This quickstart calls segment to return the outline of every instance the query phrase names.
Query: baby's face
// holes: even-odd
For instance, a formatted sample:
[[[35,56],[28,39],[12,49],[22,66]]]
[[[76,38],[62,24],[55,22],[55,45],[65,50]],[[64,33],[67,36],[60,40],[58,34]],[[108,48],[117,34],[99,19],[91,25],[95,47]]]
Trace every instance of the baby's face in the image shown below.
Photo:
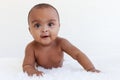
[[[33,9],[30,14],[29,17],[28,24],[29,22],[29,29],[31,34],[35,40],[36,41],[43,45],[48,45],[53,41],[55,40],[58,34],[60,26],[59,22],[58,15],[54,9],[50,8],[42,8],[38,9]]]

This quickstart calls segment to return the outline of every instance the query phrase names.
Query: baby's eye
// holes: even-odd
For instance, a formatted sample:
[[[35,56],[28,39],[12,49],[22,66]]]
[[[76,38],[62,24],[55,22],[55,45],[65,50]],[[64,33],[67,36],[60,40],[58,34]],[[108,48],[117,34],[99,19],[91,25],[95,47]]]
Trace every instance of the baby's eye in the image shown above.
[[[55,24],[53,23],[48,23],[48,26],[51,27]]]
[[[35,28],[39,28],[41,25],[38,23],[37,22],[34,26]]]

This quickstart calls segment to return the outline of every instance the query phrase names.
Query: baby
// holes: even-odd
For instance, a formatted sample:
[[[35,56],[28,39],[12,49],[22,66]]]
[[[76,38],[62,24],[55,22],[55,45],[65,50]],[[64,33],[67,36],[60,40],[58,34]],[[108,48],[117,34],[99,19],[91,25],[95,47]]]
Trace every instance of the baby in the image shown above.
[[[26,72],[27,72],[27,74],[31,76],[32,75],[34,74],[43,76],[43,72],[42,71],[38,71],[35,67],[36,67],[36,65],[43,67],[47,69],[62,67],[63,61],[64,52],[71,56],[71,57],[79,62],[79,64],[81,64],[86,71],[96,72],[100,72],[101,71],[97,70],[91,62],[86,55],[73,45],[67,40],[63,38],[59,37],[58,38],[58,34],[60,27],[60,22],[59,15],[56,9],[52,6],[50,4],[42,3],[43,4],[38,4],[33,7],[30,11],[28,15],[28,18],[29,30],[34,39],[33,41],[28,44],[25,50],[25,55],[23,63],[23,71]]]

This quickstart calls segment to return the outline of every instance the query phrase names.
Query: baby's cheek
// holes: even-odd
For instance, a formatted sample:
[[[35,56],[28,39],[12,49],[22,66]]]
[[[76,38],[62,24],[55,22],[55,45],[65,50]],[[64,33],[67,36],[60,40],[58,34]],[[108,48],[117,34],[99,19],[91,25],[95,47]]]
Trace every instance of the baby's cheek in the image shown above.
[[[52,40],[55,40],[57,37],[56,33],[55,35],[54,33],[51,37]]]

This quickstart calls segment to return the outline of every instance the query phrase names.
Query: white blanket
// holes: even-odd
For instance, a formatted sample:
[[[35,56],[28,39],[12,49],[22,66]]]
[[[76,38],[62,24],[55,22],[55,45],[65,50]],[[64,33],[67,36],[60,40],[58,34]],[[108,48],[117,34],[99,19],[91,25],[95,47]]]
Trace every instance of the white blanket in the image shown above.
[[[104,56],[101,60],[101,57],[94,56],[96,57],[92,58],[91,58],[96,67],[101,70],[101,73],[97,73],[87,72],[79,65],[77,61],[75,61],[72,59],[68,57],[67,58],[65,57],[64,63],[62,68],[45,69],[41,67],[37,68],[40,70],[44,72],[45,73],[42,78],[41,76],[39,77],[35,76],[35,75],[32,77],[27,76],[27,74],[22,72],[22,60],[24,59],[20,58],[0,58],[0,79],[3,80],[120,80],[120,74],[119,76],[120,70],[120,64],[118,62],[118,58],[120,58],[116,56],[114,59],[114,57],[103,59],[105,58]]]

